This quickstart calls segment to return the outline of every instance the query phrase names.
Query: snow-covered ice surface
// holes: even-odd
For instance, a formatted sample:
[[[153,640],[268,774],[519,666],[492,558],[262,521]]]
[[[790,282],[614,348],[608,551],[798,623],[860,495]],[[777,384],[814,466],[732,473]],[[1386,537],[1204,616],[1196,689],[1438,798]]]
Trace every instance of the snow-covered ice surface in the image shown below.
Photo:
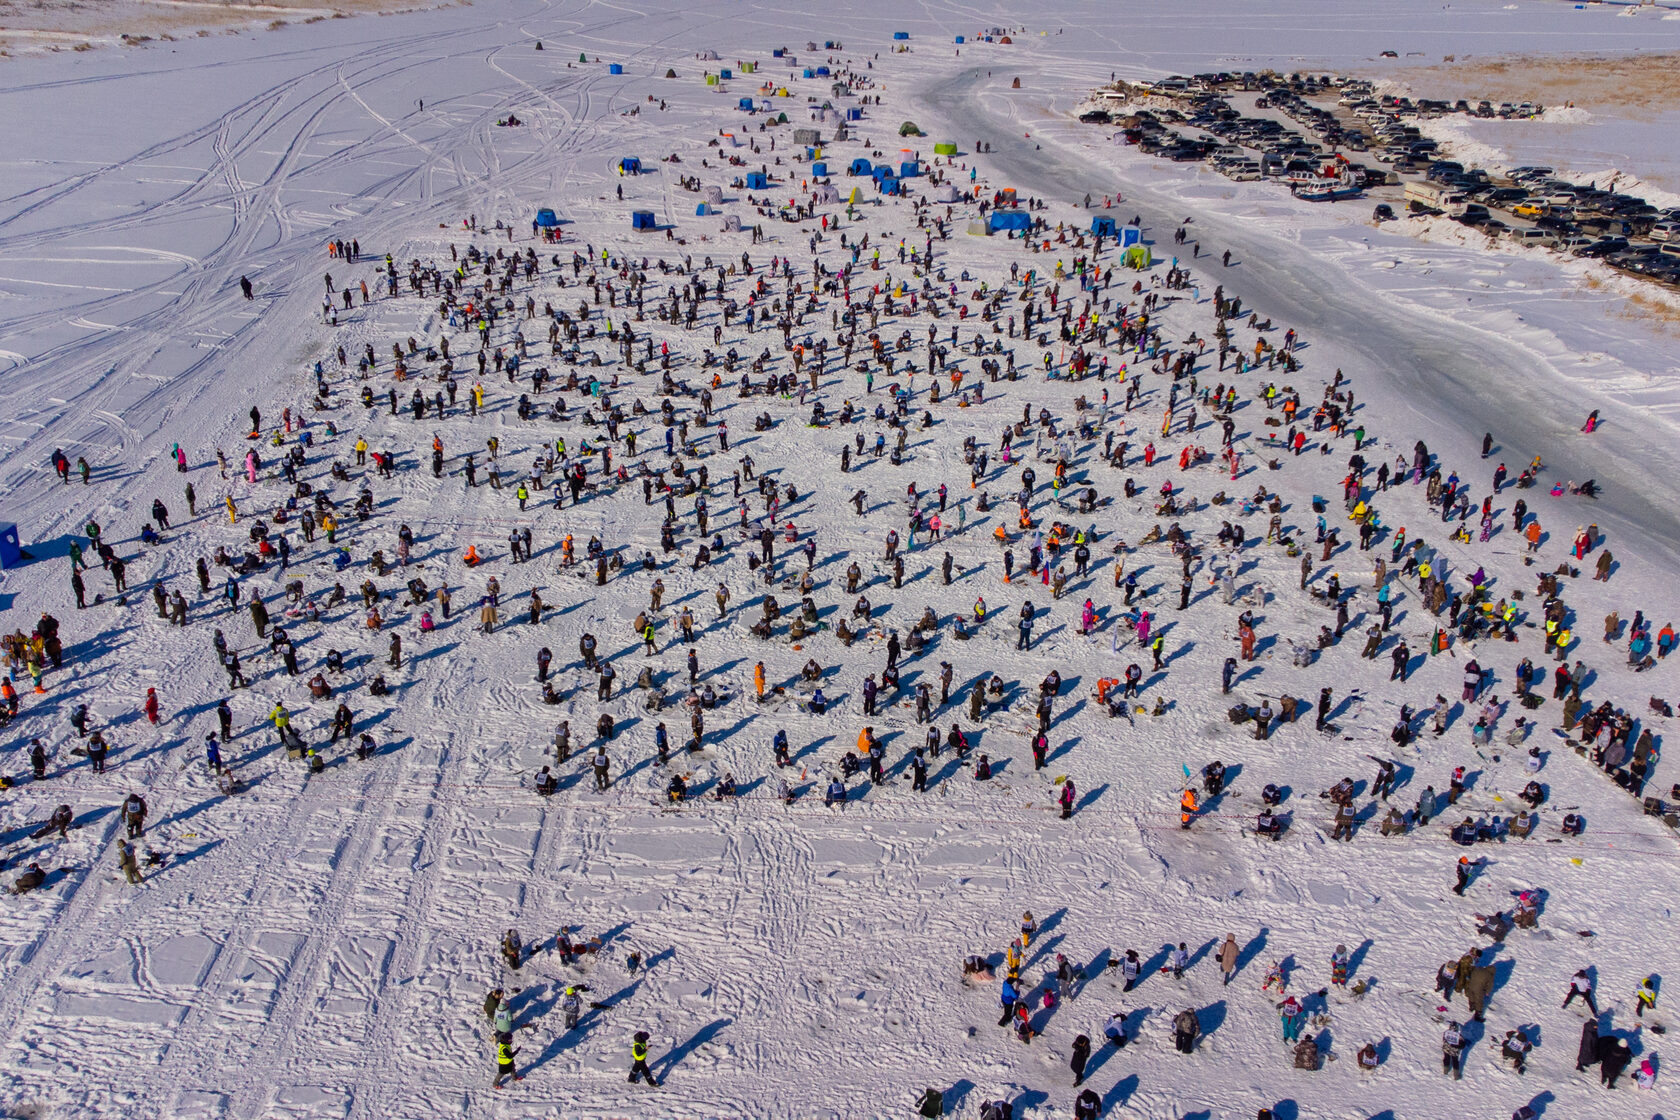
[[[1673,662],[1635,676],[1623,663],[1633,611],[1666,624],[1680,549],[1673,338],[1578,265],[1370,228],[1362,205],[1320,207],[1137,155],[1066,114],[1109,71],[1335,67],[1385,50],[1634,48],[1667,26],[1551,4],[1232,5],[1214,0],[1131,14],[1067,4],[1022,29],[1002,6],[700,9],[520,1],[7,64],[0,108],[13,123],[0,178],[0,476],[34,562],[0,581],[7,631],[55,614],[67,656],[5,729],[4,876],[33,859],[51,872],[47,888],[0,906],[0,1104],[37,1117],[902,1116],[930,1084],[963,1116],[1001,1095],[1030,1117],[1071,1114],[1069,1044],[1124,1008],[1138,1043],[1094,1058],[1090,1082],[1114,1115],[1144,1118],[1503,1116],[1540,1094],[1545,1116],[1650,1117],[1672,1092],[1607,1091],[1572,1066],[1581,1013],[1557,1008],[1576,968],[1596,967],[1601,1001],[1643,1057],[1664,1049],[1631,1015],[1634,983],[1675,974],[1673,835],[1557,737],[1558,701],[1533,712],[1550,796],[1536,837],[1471,849],[1489,860],[1464,900],[1451,895],[1450,814],[1410,837],[1382,839],[1372,801],[1352,843],[1331,842],[1323,790],[1345,774],[1369,781],[1399,707],[1455,698],[1471,655],[1506,699],[1521,655],[1550,670],[1535,628],[1424,659],[1434,620],[1400,579],[1394,627],[1417,654],[1405,685],[1358,653],[1375,608],[1370,559],[1348,544],[1314,571],[1354,590],[1348,638],[1299,670],[1286,650],[1333,620],[1253,514],[1237,583],[1258,617],[1260,655],[1227,698],[1217,691],[1238,613],[1199,570],[1190,609],[1177,612],[1177,562],[1157,543],[1124,556],[1165,634],[1164,659],[1132,720],[1106,718],[1091,693],[1147,651],[1110,642],[1121,608],[1111,548],[1162,522],[1144,502],[1169,477],[1201,504],[1178,520],[1210,558],[1228,495],[1275,489],[1310,542],[1314,494],[1336,500],[1350,447],[1280,456],[1252,393],[1270,375],[1315,402],[1338,367],[1353,379],[1375,466],[1424,440],[1480,501],[1496,461],[1605,485],[1599,501],[1522,493],[1549,535],[1529,569],[1503,493],[1491,542],[1450,545],[1417,486],[1377,495],[1383,522],[1434,544],[1457,590],[1479,564],[1533,623],[1536,574],[1564,561],[1575,524],[1597,523],[1619,564],[1609,584],[1565,578],[1590,703],[1609,701],[1666,735],[1647,698],[1673,693]],[[1133,443],[1125,475],[1101,462],[1101,440],[1079,443],[1069,473],[1115,501],[1095,513],[1094,567],[1057,601],[1038,584],[1004,584],[992,532],[1019,480],[995,455],[1001,426],[1042,405],[1063,418],[1116,381],[987,381],[983,405],[915,402],[938,422],[911,435],[903,467],[870,457],[838,479],[839,447],[884,425],[807,428],[809,402],[717,391],[732,450],[696,427],[728,556],[696,572],[692,502],[684,499],[652,659],[630,625],[648,602],[648,575],[560,566],[560,537],[658,556],[661,516],[634,482],[555,512],[461,480],[461,456],[498,438],[501,468],[521,473],[552,439],[600,441],[573,390],[568,423],[517,420],[517,387],[490,371],[479,416],[465,415],[474,339],[406,290],[321,320],[321,275],[374,285],[384,254],[450,266],[450,245],[526,249],[535,208],[556,207],[566,238],[510,296],[576,309],[572,248],[666,260],[786,256],[809,292],[812,223],[781,224],[726,187],[723,210],[765,227],[764,245],[697,216],[679,173],[727,186],[708,141],[721,129],[768,141],[734,103],[774,76],[793,127],[831,80],[797,76],[808,62],[859,69],[877,52],[862,133],[879,152],[957,142],[954,177],[1049,199],[1046,221],[1089,225],[1078,199],[1121,190],[1163,259],[1184,217],[1207,251],[1158,315],[1167,345],[1213,331],[1213,285],[1302,335],[1302,372],[1241,377],[1244,478],[1176,466],[1184,435],[1158,435],[1169,382],[1128,351],[1142,401],[1109,424]],[[830,624],[851,609],[842,573],[856,559],[879,622],[903,635],[929,605],[946,625],[927,654],[905,659],[902,695],[949,659],[957,682],[939,724],[962,726],[999,769],[988,784],[942,754],[925,794],[910,793],[906,755],[923,737],[909,706],[863,718],[860,680],[884,665],[883,641],[752,639],[762,587],[749,581],[728,477],[742,452],[800,495],[778,518],[817,536],[816,602]],[[305,675],[289,679],[246,615],[197,590],[195,559],[239,546],[288,491],[270,466],[250,485],[237,467],[252,404],[271,433],[284,406],[310,420],[313,483],[361,438],[400,457],[366,524],[342,510],[351,571],[292,531],[293,568],[247,579],[281,620],[287,580],[350,592],[320,623],[287,620]],[[1498,947],[1499,989],[1458,1084],[1440,1079],[1434,969],[1478,942],[1474,920],[1532,886],[1548,892],[1540,927]],[[722,694],[701,757],[676,760],[702,789],[733,772],[744,796],[666,809],[654,720],[686,739],[685,712],[648,713],[631,683],[645,663],[675,690],[687,680],[674,615],[694,608],[700,669]],[[1026,1047],[997,1027],[996,987],[959,981],[964,954],[1000,955],[1026,908],[1041,924],[1024,975],[1035,986],[1061,952],[1092,977]],[[1403,805],[1467,767],[1466,813],[1509,815],[1528,776],[1500,715],[1494,746],[1475,753],[1462,705],[1446,734],[1401,751]],[[404,644],[401,669],[363,623],[356,587],[408,523],[419,574],[455,593],[455,616],[427,637],[395,597],[380,607]],[[334,707],[302,687],[330,648],[346,653],[340,693],[383,749],[367,763],[332,745],[326,772],[309,778],[262,724],[276,702],[323,748]],[[979,287],[1081,255],[968,236],[962,204],[935,258],[972,314],[936,321],[971,342]],[[1296,993],[1323,988],[1338,943],[1369,991],[1318,1000],[1312,1031],[1337,1059],[1315,1074],[1293,1069],[1261,977],[1287,959]],[[446,335],[463,364],[460,401],[442,421],[387,410],[392,342]],[[907,202],[818,209],[870,244],[850,289],[921,285],[895,251],[923,243]],[[965,505],[962,534],[910,553],[902,591],[880,558],[909,482]],[[528,789],[559,718],[583,746],[603,710],[616,718],[612,789],[600,794],[575,755],[552,801]],[[224,687],[210,627],[240,649],[253,687],[231,692],[242,794],[222,797],[201,756]],[[1314,696],[1334,687],[1336,735],[1298,723],[1259,743],[1224,718],[1233,701]],[[69,598],[67,548],[91,517],[129,562],[126,606],[95,563],[86,611]],[[672,347],[674,376],[699,386],[716,304],[690,333],[651,314],[675,278],[653,267],[641,335]],[[887,736],[888,782],[855,782],[844,813],[821,808],[821,787],[866,722]],[[116,873],[117,803],[135,789],[151,803],[146,844],[168,857],[139,889]],[[828,667],[829,715],[751,703],[753,661],[787,684],[808,656]],[[484,992],[513,987],[523,1082],[495,1092]],[[665,465],[656,376],[621,369],[606,338],[584,341],[654,414],[632,419],[642,461]],[[507,927],[544,947],[562,924],[605,942],[581,967],[541,951],[515,974],[495,952]],[[1216,756],[1233,768],[1231,788],[1188,833],[1176,822],[1181,773]],[[1197,960],[1183,982],[1155,974],[1124,996],[1105,965],[1132,947],[1154,967],[1181,940]],[[1064,676],[1046,771],[1032,770],[1030,696],[1052,667]],[[1293,828],[1274,846],[1245,833],[1266,782],[1288,786]],[[81,702],[114,745],[107,774],[91,774],[65,718]],[[619,662],[618,694],[601,703],[575,654],[586,630]],[[975,511],[960,443],[992,447],[992,514]],[[820,388],[827,407],[883,400],[831,357]],[[970,722],[968,689],[994,672],[1012,684],[1012,708]],[[630,1033],[649,1030],[660,1090],[625,1084]],[[737,316],[723,343],[788,369],[776,331],[746,335]],[[1540,1045],[1520,1079],[1489,1044],[1526,1024]],[[557,1008],[563,986],[581,976],[601,1004],[568,1033]],[[806,193],[781,129],[771,167],[775,200]],[[1173,1053],[1169,1020],[1191,1006],[1207,1034],[1192,1057]],[[154,579],[192,602],[185,631],[150,610]],[[1012,616],[1024,597],[1042,611],[1031,652],[1016,651]],[[492,574],[502,584],[502,626],[480,634],[477,605]],[[553,649],[562,706],[542,705],[532,664]],[[652,209],[687,245],[627,230],[629,209]],[[1211,958],[1227,930],[1246,948],[1229,989]],[[175,515],[161,547],[137,539],[156,497]],[[948,626],[982,594],[990,619],[966,644]],[[91,485],[52,477],[53,449],[93,464]],[[921,314],[881,317],[881,337],[927,339]],[[372,346],[377,408],[363,410],[354,361]],[[78,816],[65,839],[29,835],[62,802]],[[536,320],[525,324],[531,359],[565,377]],[[1078,783],[1078,813],[1060,821],[1051,774]],[[461,229],[465,215],[512,223],[513,243]],[[529,525],[539,555],[515,566],[502,541]],[[310,411],[315,360],[333,380],[332,411]],[[713,90],[699,74],[739,60],[761,65]],[[327,259],[331,237],[358,238],[364,264]],[[770,765],[775,729],[788,729],[796,770]],[[52,750],[46,782],[28,780],[33,737]],[[794,338],[832,333],[829,295]],[[991,333],[1036,370],[1042,347]],[[426,468],[434,431],[449,458],[441,481]],[[850,259],[831,234],[817,254],[831,270]],[[1087,595],[1101,615],[1095,637],[1076,632]],[[992,24],[1012,28],[1012,46],[972,42]],[[522,610],[533,587],[550,607],[536,628]],[[784,808],[775,786],[797,773],[804,796]],[[652,174],[619,178],[618,156],[641,156]],[[147,686],[163,699],[157,726],[138,712]],[[1055,519],[1042,461],[1035,515]],[[1354,1068],[1366,1041],[1384,1057],[1374,1075]],[[969,385],[982,376],[972,352],[951,351]],[[1583,837],[1558,836],[1569,810],[1587,818]],[[1664,793],[1676,772],[1658,764],[1646,792]],[[734,593],[727,620],[712,605],[719,580]],[[1195,443],[1218,447],[1204,407]],[[1613,608],[1624,637],[1599,640]]]

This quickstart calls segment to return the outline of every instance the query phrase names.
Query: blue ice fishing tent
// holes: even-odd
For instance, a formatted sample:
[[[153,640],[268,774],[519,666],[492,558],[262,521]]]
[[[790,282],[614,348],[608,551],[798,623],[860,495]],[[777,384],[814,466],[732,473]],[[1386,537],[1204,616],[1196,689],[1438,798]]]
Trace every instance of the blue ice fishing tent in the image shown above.
[[[619,162],[619,168],[622,174],[637,174],[641,173],[642,169],[641,163],[638,157],[622,157]]]
[[[549,208],[541,208],[537,212],[534,223],[538,228],[555,228],[560,224],[555,211]]]
[[[638,210],[631,213],[631,221],[633,230],[642,231],[651,231],[657,229],[657,223],[654,213],[650,211]]]
[[[720,70],[719,75],[720,79],[727,80],[732,78],[732,70],[726,68]]]
[[[817,66],[815,73],[818,78],[826,77],[830,77],[831,73],[830,68],[826,66]]]
[[[17,524],[8,522],[0,522],[0,569],[10,569],[18,567],[23,563],[23,556]]]
[[[965,36],[961,35],[957,35],[955,38],[955,43],[959,45],[963,44],[965,41]]]
[[[1120,228],[1120,245],[1122,249],[1136,245],[1141,245],[1141,228],[1132,224]]]
[[[901,193],[902,189],[902,180],[895,177],[887,176],[878,180],[882,193],[886,195],[897,195]]]
[[[895,31],[891,37],[895,40],[908,40],[910,37],[908,32],[902,31]]]
[[[871,175],[873,170],[871,162],[866,158],[859,157],[852,160],[850,164],[848,173],[852,175]]]
[[[993,210],[988,217],[988,224],[991,231],[1020,231],[1024,232],[1030,229],[1032,221],[1030,215],[1025,212],[1017,210]]]
[[[846,119],[849,121],[862,121],[863,113],[861,108],[853,107],[846,110]]]
[[[738,100],[738,109],[751,113],[755,110],[755,103],[751,97],[745,97]]]
[[[920,172],[918,161],[908,161],[901,163],[899,173],[900,177],[906,178],[917,176]]]
[[[761,172],[751,172],[744,177],[745,188],[751,190],[767,190],[769,186],[767,175]]]
[[[815,177],[823,177],[828,175],[828,168],[826,162],[822,161],[815,161],[811,167],[811,174]]]
[[[1112,217],[1099,215],[1093,218],[1091,226],[1091,233],[1096,236],[1103,237],[1117,237],[1117,225]]]
[[[609,65],[609,75],[622,75],[624,71],[621,64],[613,63]]]
[[[802,72],[802,77],[808,79],[814,78],[816,75],[813,68],[804,68]]]
[[[775,48],[772,52],[773,58],[784,58],[786,53],[785,48]]]
[[[706,202],[702,202],[697,205],[695,212],[697,216],[706,216],[714,212]]]

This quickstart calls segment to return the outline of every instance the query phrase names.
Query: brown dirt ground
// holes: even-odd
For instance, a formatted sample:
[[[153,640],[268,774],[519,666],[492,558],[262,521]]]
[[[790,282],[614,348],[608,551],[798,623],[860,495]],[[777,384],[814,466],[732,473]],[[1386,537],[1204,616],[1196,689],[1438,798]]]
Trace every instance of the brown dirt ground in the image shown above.
[[[114,45],[137,45],[150,39],[165,41],[216,32],[267,25],[273,27],[364,14],[382,14],[444,5],[452,0],[213,0],[192,0],[186,3],[164,3],[141,0],[0,0],[0,55],[42,50],[81,50]]]
[[[1549,107],[1571,102],[1590,110],[1615,110],[1630,116],[1656,115],[1675,106],[1675,90],[1680,87],[1680,52],[1666,51],[1630,55],[1528,56],[1464,56],[1432,66],[1400,68],[1379,76],[1407,84],[1423,97],[1517,102],[1530,101]]]

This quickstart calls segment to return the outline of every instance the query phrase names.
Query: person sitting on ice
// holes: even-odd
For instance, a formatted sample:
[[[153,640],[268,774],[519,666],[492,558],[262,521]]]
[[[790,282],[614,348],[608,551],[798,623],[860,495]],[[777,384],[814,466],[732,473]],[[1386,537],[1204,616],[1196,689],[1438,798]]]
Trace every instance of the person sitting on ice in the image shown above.
[[[1283,835],[1284,829],[1284,823],[1281,817],[1267,809],[1257,815],[1255,828],[1256,834],[1275,841]]]
[[[994,973],[991,967],[984,957],[976,954],[971,954],[964,959],[962,969],[964,978],[977,978],[990,979],[994,978]]]
[[[685,800],[687,789],[686,782],[681,774],[674,774],[667,787],[668,800],[673,803],[679,803]]]

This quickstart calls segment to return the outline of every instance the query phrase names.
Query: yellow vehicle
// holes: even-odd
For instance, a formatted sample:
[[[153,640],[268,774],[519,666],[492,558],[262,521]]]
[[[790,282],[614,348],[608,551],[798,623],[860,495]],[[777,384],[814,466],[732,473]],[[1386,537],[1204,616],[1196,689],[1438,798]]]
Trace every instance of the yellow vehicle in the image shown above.
[[[1545,216],[1549,211],[1549,207],[1543,202],[1526,201],[1517,205],[1513,210],[1514,216],[1531,219]]]

